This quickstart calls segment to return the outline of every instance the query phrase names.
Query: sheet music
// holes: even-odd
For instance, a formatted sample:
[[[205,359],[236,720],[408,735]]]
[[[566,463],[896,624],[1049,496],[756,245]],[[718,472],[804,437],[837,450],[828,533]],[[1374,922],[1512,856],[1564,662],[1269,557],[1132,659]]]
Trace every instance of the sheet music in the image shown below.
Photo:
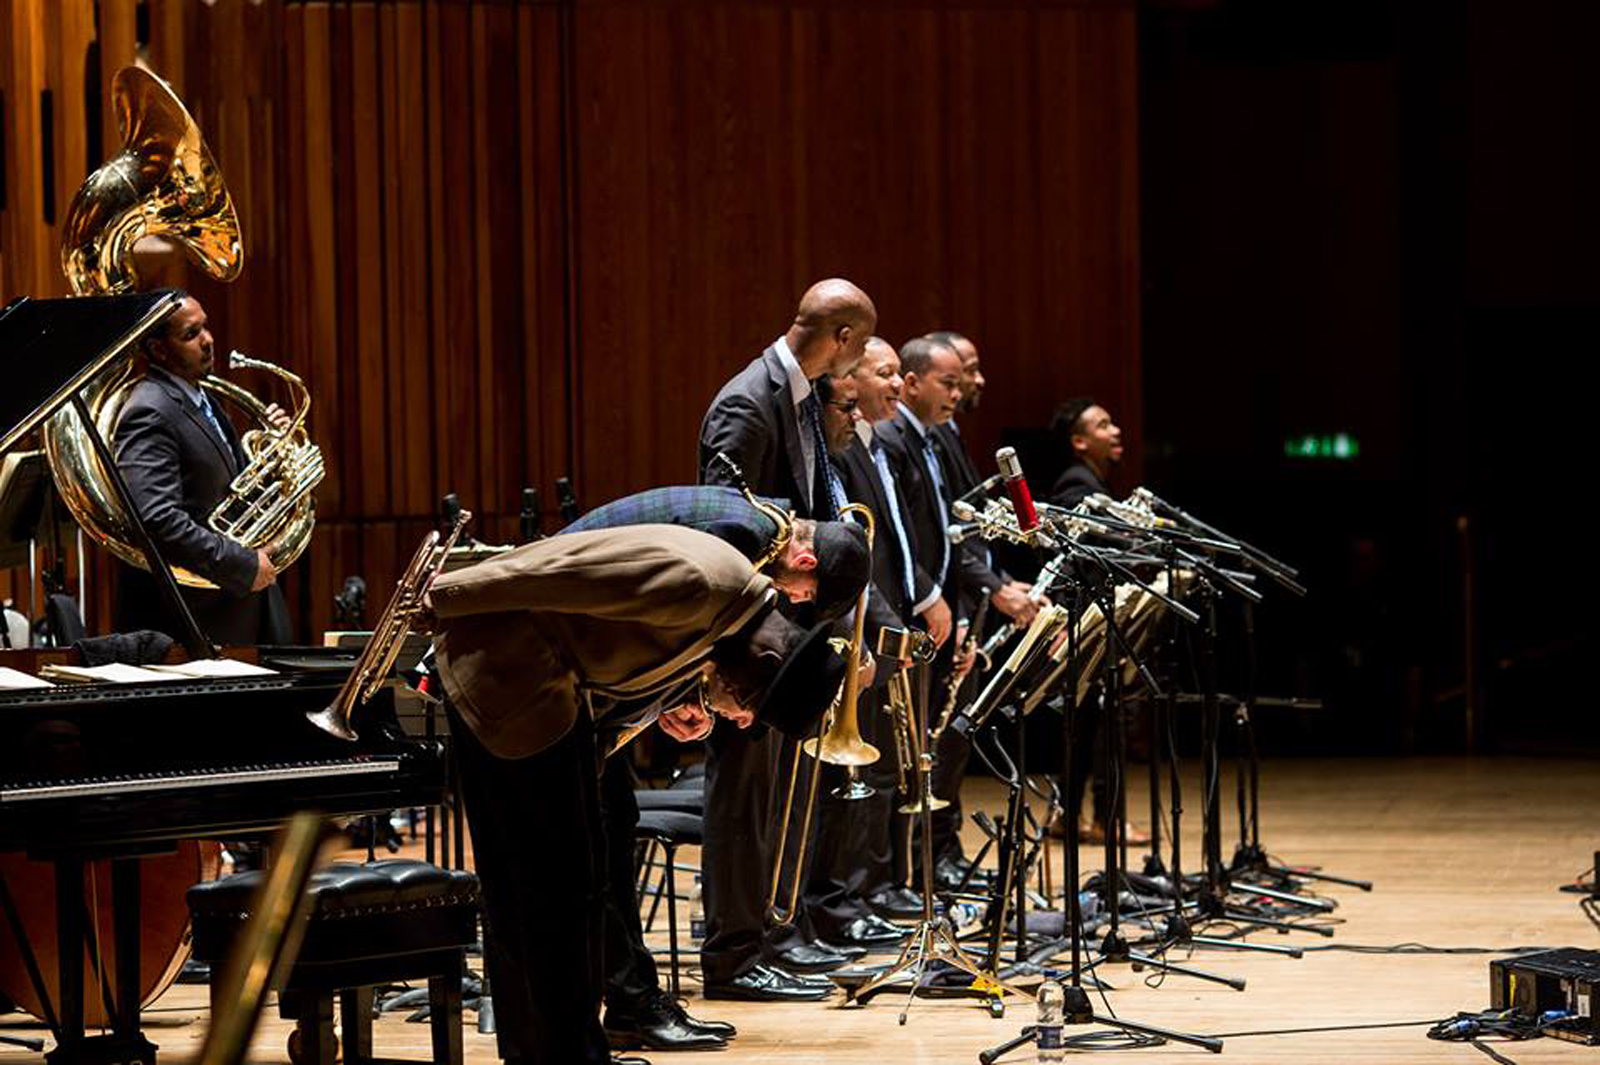
[[[154,669],[117,663],[109,663],[104,665],[94,666],[50,665],[43,666],[40,673],[53,679],[82,682],[138,683],[155,681],[169,682],[175,679],[171,674],[159,672]]]
[[[55,686],[50,681],[7,667],[0,667],[0,690],[8,690],[46,688]]]
[[[189,678],[238,677],[277,674],[273,669],[233,659],[217,658],[213,659],[197,659],[186,663],[151,665],[147,669]]]

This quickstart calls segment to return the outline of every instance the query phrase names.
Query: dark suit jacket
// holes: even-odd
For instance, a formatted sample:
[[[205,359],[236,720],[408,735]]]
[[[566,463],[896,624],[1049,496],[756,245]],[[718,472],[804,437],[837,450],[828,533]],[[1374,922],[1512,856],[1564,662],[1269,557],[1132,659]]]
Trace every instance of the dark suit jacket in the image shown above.
[[[869,625],[903,627],[912,620],[912,608],[932,591],[933,581],[926,571],[915,565],[918,551],[910,521],[910,505],[896,484],[893,488],[909,542],[904,545],[913,561],[913,598],[908,600],[904,586],[902,546],[895,528],[881,479],[867,447],[858,438],[836,460],[849,500],[869,506],[875,518],[875,534],[873,542],[873,593],[869,600]]]
[[[979,596],[986,596],[1005,583],[1006,578],[995,559],[995,546],[973,538],[962,545],[961,561],[963,584],[967,599],[963,604],[963,614],[970,617]],[[930,434],[936,452],[940,458],[952,498],[961,498],[982,480],[962,438],[949,424],[933,427]]]
[[[1068,508],[1075,507],[1088,496],[1097,493],[1110,494],[1109,486],[1084,462],[1074,461],[1061,474],[1052,489],[1050,501],[1056,505]]]
[[[720,450],[738,464],[749,487],[755,494],[790,499],[798,517],[814,517],[812,501],[806,490],[807,472],[795,417],[793,394],[775,346],[767,349],[723,386],[704,415],[699,440],[699,477],[702,484],[734,484],[724,469],[712,460]]]
[[[275,585],[267,594],[249,592],[257,570],[256,552],[211,530],[206,521],[244,462],[237,435],[227,417],[218,417],[228,441],[222,441],[173,380],[155,371],[131,388],[113,435],[116,460],[133,501],[158,549],[170,564],[187,569],[219,585],[217,591],[185,588],[181,591],[202,631],[214,641],[227,644],[287,642],[286,613]],[[118,629],[152,628],[179,637],[179,627],[159,595],[154,578],[143,570],[123,566],[119,573],[116,613]]]
[[[896,481],[906,505],[903,515],[915,545],[913,556],[917,570],[916,587],[930,589],[937,583],[944,598],[954,611],[959,577],[958,551],[951,546],[949,570],[941,581],[940,567],[942,544],[947,542],[947,527],[941,519],[937,502],[937,489],[929,474],[921,454],[921,444],[917,431],[898,413],[892,420],[874,424],[874,432],[883,445]]]

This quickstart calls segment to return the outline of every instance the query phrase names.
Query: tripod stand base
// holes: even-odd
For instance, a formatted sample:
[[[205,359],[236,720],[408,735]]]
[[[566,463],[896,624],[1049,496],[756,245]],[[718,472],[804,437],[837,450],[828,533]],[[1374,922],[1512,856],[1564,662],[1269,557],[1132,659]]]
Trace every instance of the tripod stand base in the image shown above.
[[[864,1004],[882,991],[907,989],[907,1000],[897,1020],[904,1025],[912,1001],[917,997],[979,997],[985,999],[992,1016],[999,1017],[1004,1013],[1003,995],[1008,993],[1032,1001],[1033,995],[978,968],[957,943],[946,918],[924,919],[913,931],[895,964],[859,985],[852,977],[835,978],[835,983],[846,991],[846,1002]],[[940,961],[971,976],[974,982],[967,988],[934,988],[924,986],[922,981],[932,961]],[[908,989],[899,978],[906,975],[910,977]]]

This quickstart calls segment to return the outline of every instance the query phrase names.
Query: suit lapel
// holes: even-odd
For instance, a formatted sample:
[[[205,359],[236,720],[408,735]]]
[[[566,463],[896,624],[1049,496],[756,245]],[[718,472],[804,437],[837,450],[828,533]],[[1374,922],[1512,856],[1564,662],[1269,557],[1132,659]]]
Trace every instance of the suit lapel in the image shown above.
[[[221,440],[194,405],[177,385],[171,381],[158,376],[153,378],[186,418],[192,432],[203,438],[218,454],[232,474],[237,474],[239,465],[232,447]]]
[[[791,475],[794,480],[796,510],[806,515],[811,515],[814,503],[806,491],[808,480],[803,450],[795,433],[804,429],[797,429],[797,411],[789,379],[775,347],[770,347],[762,353],[770,379],[774,385],[775,411],[779,434],[779,443],[787,459]]]

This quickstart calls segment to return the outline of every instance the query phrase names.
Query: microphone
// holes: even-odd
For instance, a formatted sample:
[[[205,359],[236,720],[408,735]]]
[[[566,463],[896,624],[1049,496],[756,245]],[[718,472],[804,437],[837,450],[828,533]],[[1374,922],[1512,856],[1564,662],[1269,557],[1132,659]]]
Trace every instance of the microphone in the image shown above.
[[[952,524],[947,527],[946,534],[950,544],[960,544],[972,537],[981,533],[981,526],[973,522],[973,524]]]
[[[555,484],[558,501],[558,509],[563,522],[569,524],[577,520],[582,514],[570,480],[564,476],[556,480]]]
[[[1019,530],[1025,534],[1031,534],[1038,528],[1039,520],[1021,465],[1014,448],[1008,446],[998,449],[995,458],[1004,482],[1005,489],[1017,518]]]
[[[526,543],[542,538],[543,534],[540,527],[541,511],[539,489],[525,486],[522,490],[522,507],[519,517],[520,535],[522,542]]]

